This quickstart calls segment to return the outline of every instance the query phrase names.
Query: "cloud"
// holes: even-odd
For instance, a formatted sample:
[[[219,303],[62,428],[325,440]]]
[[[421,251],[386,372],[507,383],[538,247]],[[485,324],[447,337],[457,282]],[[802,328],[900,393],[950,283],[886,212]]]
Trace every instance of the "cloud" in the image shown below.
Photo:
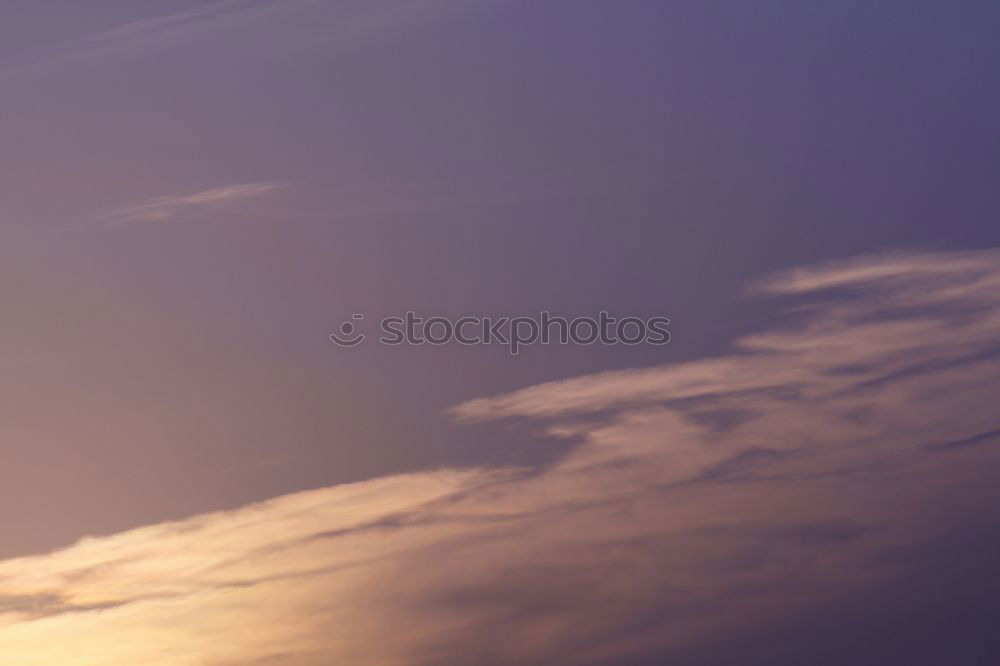
[[[994,339],[1000,275],[996,251],[941,254],[906,253],[866,258],[785,272],[755,283],[753,290],[773,295],[798,294],[836,288],[868,290],[852,300],[827,301],[814,304],[811,317],[799,327],[752,335],[737,342],[737,348],[744,353],[663,368],[611,372],[536,386],[504,396],[471,401],[452,410],[457,418],[474,421],[517,416],[546,417],[596,411],[622,405],[654,404],[666,401],[721,396],[727,393],[780,388],[818,390],[822,385],[849,388],[844,376],[863,377],[877,371],[888,374],[918,364],[920,359],[942,361],[967,354],[967,346],[987,345]],[[919,317],[914,308],[944,308]],[[846,369],[842,376],[821,374],[839,367]],[[953,333],[961,333],[969,339],[955,339]],[[857,365],[857,373],[846,372]]]
[[[8,59],[6,67],[0,68],[0,78],[35,73],[53,66],[158,48],[218,43],[220,37],[251,33],[256,37],[250,42],[242,42],[258,53],[266,45],[298,48],[305,44],[355,46],[377,34],[384,33],[476,3],[453,0],[367,0],[363,2],[317,2],[313,0],[213,0],[176,13],[150,16],[127,22],[67,42],[49,45],[41,50]],[[238,48],[238,42],[230,42],[229,48]]]
[[[217,0],[202,4],[191,9],[179,12],[136,20],[87,36],[81,42],[85,44],[125,44],[165,34],[173,30],[181,30],[209,22],[223,20],[243,11],[258,7],[276,4],[268,2],[251,2],[247,0]]]
[[[739,341],[731,354],[690,363],[609,373],[546,384],[458,405],[453,414],[471,422],[518,419],[579,443],[546,469],[471,469],[422,472],[294,494],[244,508],[82,541],[62,551],[0,562],[0,641],[6,658],[21,666],[78,666],[153,663],[171,666],[362,663],[368,665],[615,664],[629,655],[669,651],[776,624],[909,573],[923,547],[958,528],[987,524],[998,497],[1000,358],[1000,252],[887,255],[791,271],[763,280],[757,289],[811,299],[791,320]]]
[[[7,66],[0,70],[0,77],[34,73],[46,67],[114,53],[133,48],[145,47],[196,31],[218,28],[262,12],[264,8],[285,3],[253,2],[246,0],[214,0],[190,9],[170,14],[148,17],[128,22],[63,43],[47,45],[44,50],[22,55],[20,61],[8,60]]]
[[[234,185],[207,190],[188,195],[167,197],[158,197],[123,207],[102,212],[98,217],[112,224],[121,224],[137,222],[149,222],[167,220],[203,209],[223,207],[228,204],[269,194],[282,187],[281,183],[267,182]]]

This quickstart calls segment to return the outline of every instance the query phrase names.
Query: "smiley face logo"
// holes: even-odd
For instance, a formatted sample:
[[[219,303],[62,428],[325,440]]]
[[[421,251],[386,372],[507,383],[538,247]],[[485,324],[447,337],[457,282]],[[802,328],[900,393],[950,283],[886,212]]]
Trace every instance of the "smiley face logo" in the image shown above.
[[[353,347],[363,342],[367,336],[357,331],[356,325],[350,321],[344,321],[339,328],[339,332],[334,332],[329,335],[330,340],[336,344],[343,347]],[[351,319],[360,320],[364,318],[364,314],[354,314]]]

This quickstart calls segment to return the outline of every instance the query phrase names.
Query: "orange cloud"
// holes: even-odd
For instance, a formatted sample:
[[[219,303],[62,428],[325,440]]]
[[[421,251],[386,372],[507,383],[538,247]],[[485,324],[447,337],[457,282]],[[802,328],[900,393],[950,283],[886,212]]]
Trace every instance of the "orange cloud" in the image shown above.
[[[954,526],[976,520],[976,509],[996,495],[1000,432],[996,409],[1000,379],[1000,252],[883,256],[783,273],[761,283],[768,293],[812,294],[814,301],[795,322],[742,339],[732,354],[693,363],[608,373],[542,385],[457,406],[453,414],[468,421],[525,418],[557,436],[578,438],[578,446],[546,469],[466,469],[416,473],[285,496],[248,507],[86,540],[58,552],[0,562],[0,638],[4,659],[22,666],[283,664],[287,666],[368,665],[612,663],[627,654],[670,649],[699,639],[777,621],[900,574],[904,566],[886,555],[911,549]]]

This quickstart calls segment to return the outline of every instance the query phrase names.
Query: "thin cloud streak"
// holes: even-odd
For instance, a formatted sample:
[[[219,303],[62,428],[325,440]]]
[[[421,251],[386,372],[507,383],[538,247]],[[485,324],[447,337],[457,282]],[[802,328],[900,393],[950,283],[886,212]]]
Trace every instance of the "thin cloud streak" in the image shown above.
[[[288,4],[292,2],[256,2],[252,0],[216,0],[189,10],[137,20],[82,37],[74,41],[50,46],[48,52],[36,54],[24,62],[12,64],[0,71],[0,77],[6,77],[34,73],[47,67],[161,42],[173,36],[207,28],[217,28],[259,12],[263,9]]]
[[[256,198],[269,194],[285,186],[281,183],[271,182],[259,182],[234,185],[206,190],[187,195],[154,198],[134,204],[101,212],[97,217],[114,225],[141,222],[151,222],[167,220],[208,208],[217,208],[240,201]]]
[[[252,29],[263,35],[254,45],[255,50],[276,38],[298,46],[311,42],[352,46],[376,34],[434,17],[445,11],[468,5],[457,0],[369,0],[365,2],[320,3],[313,0],[216,0],[188,10],[136,20],[65,43],[50,46],[47,51],[23,56],[20,62],[13,61],[0,71],[0,79],[36,73],[51,67],[84,60],[188,42],[215,43],[224,32]],[[308,18],[293,21],[292,34],[278,29],[281,19],[297,12],[309,14]]]
[[[304,492],[244,508],[82,541],[57,553],[0,561],[0,645],[19,666],[112,666],[148,662],[173,666],[362,663],[372,665],[615,664],[628,655],[670,650],[775,623],[908,573],[923,545],[958,527],[981,524],[984,505],[999,500],[996,407],[1000,382],[1000,252],[879,256],[785,273],[761,282],[770,294],[809,294],[814,300],[795,321],[743,339],[732,354],[697,362],[555,382],[459,405],[453,414],[469,421],[520,418],[580,444],[544,470],[502,469],[438,470]]]

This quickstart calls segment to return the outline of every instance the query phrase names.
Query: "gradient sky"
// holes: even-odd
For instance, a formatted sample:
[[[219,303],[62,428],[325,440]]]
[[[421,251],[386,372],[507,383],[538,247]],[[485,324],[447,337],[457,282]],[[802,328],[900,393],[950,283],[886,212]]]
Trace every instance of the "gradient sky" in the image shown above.
[[[996,3],[598,0],[4,0],[0,21],[0,662],[19,666],[431,664],[984,664],[996,662],[1000,644],[983,618],[997,611],[1000,399],[1000,85],[1000,7]],[[373,321],[410,310],[429,315],[668,316],[671,345],[530,347],[514,358],[502,346],[335,347],[326,336],[355,312]]]

